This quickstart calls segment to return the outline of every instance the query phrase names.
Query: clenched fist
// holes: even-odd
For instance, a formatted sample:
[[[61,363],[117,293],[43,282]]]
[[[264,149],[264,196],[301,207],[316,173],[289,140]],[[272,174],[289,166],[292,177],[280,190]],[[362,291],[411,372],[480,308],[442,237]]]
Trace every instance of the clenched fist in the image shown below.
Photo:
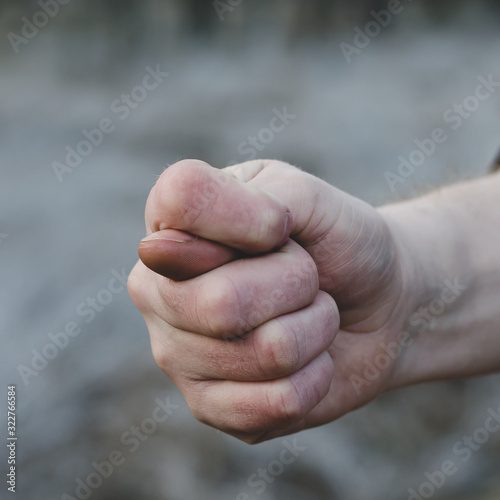
[[[254,161],[218,170],[201,161],[185,160],[167,168],[151,191],[146,208],[147,237],[139,244],[139,261],[129,277],[129,293],[143,315],[149,329],[153,353],[158,364],[182,392],[193,414],[201,421],[252,444],[329,422],[393,388],[440,376],[453,376],[453,362],[431,363],[439,349],[424,335],[417,337],[408,333],[408,318],[439,289],[439,266],[429,264],[433,258],[421,259],[421,253],[429,254],[429,244],[422,235],[446,234],[435,215],[429,218],[427,207],[431,201],[417,201],[417,208],[404,204],[378,210],[307,173],[278,161]],[[437,259],[448,251],[437,244],[432,256]],[[426,230],[427,218],[434,221],[433,228]],[[368,372],[367,365],[380,367]],[[438,374],[437,363],[445,372]],[[424,350],[432,345],[432,354]]]

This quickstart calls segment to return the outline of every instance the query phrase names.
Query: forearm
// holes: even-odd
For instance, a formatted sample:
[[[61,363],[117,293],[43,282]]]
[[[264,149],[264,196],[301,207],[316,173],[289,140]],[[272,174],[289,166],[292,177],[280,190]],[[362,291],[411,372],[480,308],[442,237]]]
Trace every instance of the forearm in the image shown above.
[[[414,312],[408,317],[407,330],[411,335],[411,342],[400,357],[395,375],[395,385],[404,385],[430,380],[472,376],[500,370],[500,173],[482,179],[452,186],[411,201],[381,208],[398,242],[408,281],[406,285],[418,299]]]

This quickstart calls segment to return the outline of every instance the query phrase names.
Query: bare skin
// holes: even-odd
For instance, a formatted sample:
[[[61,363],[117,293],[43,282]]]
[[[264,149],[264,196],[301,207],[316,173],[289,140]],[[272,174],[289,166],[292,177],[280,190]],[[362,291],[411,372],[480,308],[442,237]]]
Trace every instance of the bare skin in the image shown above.
[[[185,160],[166,169],[151,192],[146,207],[147,238],[139,245],[140,260],[129,277],[129,292],[148,325],[155,360],[181,391],[196,418],[249,443],[256,443],[330,422],[393,389],[425,381],[477,375],[500,370],[500,175],[451,187],[416,200],[377,209],[292,166],[276,161],[253,161],[219,171],[197,160]]]

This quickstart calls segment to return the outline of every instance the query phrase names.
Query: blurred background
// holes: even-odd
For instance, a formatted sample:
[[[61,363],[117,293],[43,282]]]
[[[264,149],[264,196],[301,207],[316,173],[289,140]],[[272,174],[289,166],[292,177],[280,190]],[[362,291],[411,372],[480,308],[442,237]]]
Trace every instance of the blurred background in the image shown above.
[[[484,174],[500,146],[500,93],[498,89],[464,117],[445,112],[473,95],[479,77],[500,81],[500,10],[498,1],[311,1],[79,0],[0,1],[0,215],[2,382],[16,384],[18,400],[18,497],[31,500],[89,498],[93,500],[256,499],[400,500],[409,498],[445,460],[454,459],[459,470],[441,486],[423,487],[422,493],[440,500],[491,500],[500,498],[500,433],[492,434],[465,464],[453,452],[455,444],[482,426],[490,409],[499,409],[499,377],[421,386],[390,394],[332,424],[296,435],[297,456],[290,465],[276,463],[286,444],[282,439],[250,447],[195,421],[178,391],[153,361],[146,326],[120,283],[135,263],[138,240],[144,235],[143,211],[148,192],[163,169],[181,158],[199,158],[220,167],[259,156],[289,161],[376,205],[402,199],[454,181]],[[409,158],[418,141],[429,137],[437,126],[446,131],[447,139],[410,175],[389,183],[388,171],[398,175],[399,157]],[[271,136],[265,130],[277,112],[290,114],[282,131]],[[374,15],[390,5],[400,7],[383,28]],[[259,469],[271,470],[270,481],[259,477]],[[121,464],[105,469],[111,455]],[[169,418],[160,423],[153,419],[160,414]],[[7,425],[2,411],[2,435]]]

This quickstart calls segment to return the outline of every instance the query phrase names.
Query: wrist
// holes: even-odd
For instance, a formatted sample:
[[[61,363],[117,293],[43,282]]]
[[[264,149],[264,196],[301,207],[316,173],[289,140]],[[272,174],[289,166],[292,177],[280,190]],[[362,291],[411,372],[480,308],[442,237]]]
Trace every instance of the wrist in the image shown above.
[[[463,373],[463,366],[457,366],[461,359],[465,362],[465,353],[461,352],[462,346],[457,344],[457,334],[460,330],[461,310],[473,288],[474,276],[468,246],[462,239],[460,221],[452,210],[440,201],[439,194],[429,196],[379,209],[391,230],[398,251],[403,280],[403,294],[405,300],[400,307],[400,337],[406,339],[400,355],[396,362],[389,388],[394,388],[431,380],[451,378],[457,373]]]

